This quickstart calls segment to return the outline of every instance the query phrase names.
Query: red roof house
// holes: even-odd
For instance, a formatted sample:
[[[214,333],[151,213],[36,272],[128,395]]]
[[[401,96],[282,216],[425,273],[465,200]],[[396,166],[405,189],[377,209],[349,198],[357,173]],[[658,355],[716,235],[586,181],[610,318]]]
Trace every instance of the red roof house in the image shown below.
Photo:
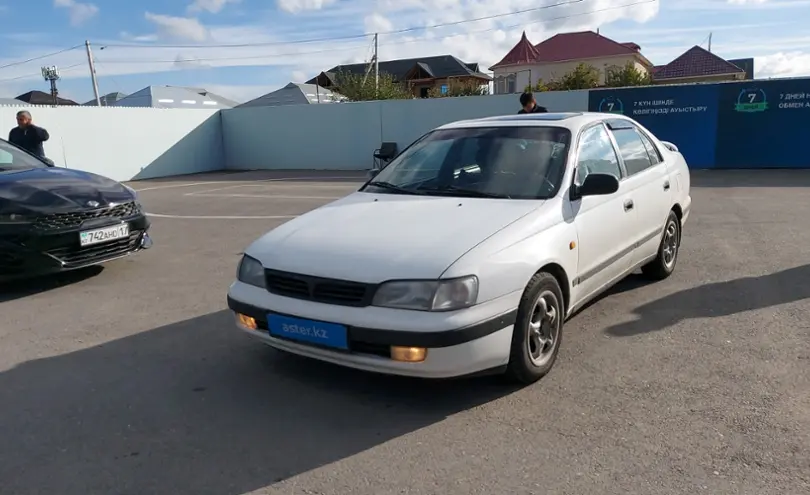
[[[631,42],[620,43],[592,31],[557,34],[536,45],[532,45],[524,32],[517,44],[497,63],[489,69],[494,72],[496,93],[505,93],[521,91],[531,79],[532,85],[540,79],[547,82],[560,78],[581,63],[587,63],[602,71],[603,78],[605,69],[614,66],[623,67],[628,62],[634,62],[639,70],[650,71],[654,65],[641,54],[639,45]]]
[[[711,82],[731,80],[741,80],[751,76],[746,76],[746,70],[718,56],[699,46],[694,46],[668,64],[656,67],[652,74],[654,83],[673,84],[695,82]]]

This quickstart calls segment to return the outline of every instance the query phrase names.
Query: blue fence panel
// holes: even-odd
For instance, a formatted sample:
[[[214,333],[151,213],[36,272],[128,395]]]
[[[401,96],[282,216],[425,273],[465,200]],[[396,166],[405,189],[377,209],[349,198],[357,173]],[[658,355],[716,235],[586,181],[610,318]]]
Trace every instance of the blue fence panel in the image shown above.
[[[589,111],[620,113],[633,118],[654,133],[659,139],[671,142],[678,146],[691,168],[714,168],[715,160],[715,137],[717,130],[718,102],[719,91],[718,85],[665,86],[596,90],[589,92]]]
[[[754,81],[722,85],[720,93],[720,108],[718,118],[718,133],[716,137],[716,168],[733,169],[758,168],[810,168],[810,154],[799,145],[807,138],[810,127],[810,79],[787,79],[786,80]]]

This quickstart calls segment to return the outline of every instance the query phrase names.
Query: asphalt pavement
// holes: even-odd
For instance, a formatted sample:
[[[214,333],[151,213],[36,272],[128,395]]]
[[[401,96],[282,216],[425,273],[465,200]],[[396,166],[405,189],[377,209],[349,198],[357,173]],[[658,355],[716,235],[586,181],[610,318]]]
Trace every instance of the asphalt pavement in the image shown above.
[[[212,174],[133,183],[153,218],[154,248],[100,268],[12,285],[0,293],[0,494],[149,494],[498,495],[719,494],[752,495],[810,493],[810,172],[771,172],[697,172],[693,174],[693,214],[686,228],[677,272],[667,281],[649,284],[634,275],[567,322],[561,355],[552,373],[535,385],[517,389],[492,378],[428,382],[358,372],[279,353],[249,339],[235,329],[224,299],[242,250],[255,238],[292,217],[354,190],[360,178],[356,173],[266,173]]]

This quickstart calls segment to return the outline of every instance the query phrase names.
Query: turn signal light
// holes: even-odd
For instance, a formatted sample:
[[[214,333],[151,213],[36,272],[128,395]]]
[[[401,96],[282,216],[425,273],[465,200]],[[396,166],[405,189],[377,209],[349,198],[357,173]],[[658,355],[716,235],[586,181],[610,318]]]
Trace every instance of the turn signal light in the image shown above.
[[[237,317],[238,323],[244,327],[255,331],[258,327],[256,320],[254,318],[238,313],[237,312]]]
[[[392,346],[390,350],[391,359],[395,361],[406,362],[422,362],[426,359],[427,349],[419,347],[408,347]]]

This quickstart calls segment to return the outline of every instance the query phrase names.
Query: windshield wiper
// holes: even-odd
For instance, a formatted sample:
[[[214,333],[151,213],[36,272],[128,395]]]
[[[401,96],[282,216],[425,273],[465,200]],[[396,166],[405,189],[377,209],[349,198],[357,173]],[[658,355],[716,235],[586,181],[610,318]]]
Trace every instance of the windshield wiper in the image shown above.
[[[444,187],[428,188],[420,188],[420,191],[428,192],[449,193],[453,193],[456,195],[471,197],[506,199],[511,199],[510,196],[501,194],[490,193],[482,191],[462,188],[455,186],[442,186]]]
[[[410,189],[404,188],[388,182],[380,181],[372,181],[367,184],[367,186],[372,186],[388,190],[397,192],[403,194],[408,194],[417,195],[421,193]]]

